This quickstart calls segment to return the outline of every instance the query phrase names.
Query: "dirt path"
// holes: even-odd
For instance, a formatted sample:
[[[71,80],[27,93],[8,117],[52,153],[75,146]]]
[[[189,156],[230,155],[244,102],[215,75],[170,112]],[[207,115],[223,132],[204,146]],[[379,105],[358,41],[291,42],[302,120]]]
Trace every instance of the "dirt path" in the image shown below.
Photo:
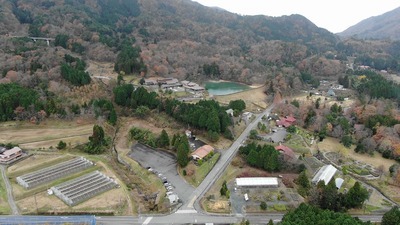
[[[11,208],[13,216],[14,215],[19,215],[19,211],[17,206],[14,200],[14,198],[12,192],[12,188],[8,178],[6,174],[6,167],[2,165],[0,165],[0,168],[3,179],[7,190],[7,196],[8,202]]]

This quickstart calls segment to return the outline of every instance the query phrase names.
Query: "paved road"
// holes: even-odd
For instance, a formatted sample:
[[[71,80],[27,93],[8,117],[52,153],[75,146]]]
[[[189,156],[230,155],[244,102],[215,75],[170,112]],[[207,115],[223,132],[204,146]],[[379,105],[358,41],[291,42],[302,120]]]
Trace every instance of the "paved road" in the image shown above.
[[[3,179],[6,187],[7,193],[8,202],[11,208],[12,212],[13,215],[17,215],[19,214],[18,207],[16,206],[12,192],[12,188],[10,184],[9,180],[6,174],[6,168],[4,165],[0,165],[0,168],[2,176]]]
[[[243,141],[246,140],[250,132],[254,128],[264,115],[269,115],[275,104],[272,104],[264,111],[257,116],[246,128],[242,133],[230,147],[226,150],[222,151],[222,155],[219,161],[209,173],[200,185],[196,189],[192,194],[189,199],[192,199],[183,205],[182,209],[190,209],[195,208],[199,212],[203,212],[199,204],[200,200],[206,192],[219,178],[236,154]]]

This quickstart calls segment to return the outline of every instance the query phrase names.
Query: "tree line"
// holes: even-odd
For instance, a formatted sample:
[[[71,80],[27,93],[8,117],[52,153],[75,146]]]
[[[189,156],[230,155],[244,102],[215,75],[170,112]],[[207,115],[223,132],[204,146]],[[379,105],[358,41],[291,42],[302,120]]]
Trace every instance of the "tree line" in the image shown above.
[[[279,171],[281,170],[282,166],[281,160],[279,160],[279,155],[280,153],[271,145],[257,145],[257,144],[253,142],[245,146],[243,146],[239,148],[239,152],[245,159],[248,164],[257,168],[260,168],[270,172]]]
[[[140,106],[145,106],[151,109],[158,109],[165,112],[178,121],[192,126],[193,128],[203,129],[212,134],[219,134],[221,133],[226,134],[231,132],[226,128],[231,124],[231,120],[226,112],[226,108],[220,106],[219,103],[213,100],[202,100],[195,104],[184,103],[174,99],[160,99],[156,92],[149,92],[143,87],[134,88],[132,84],[122,84],[113,89],[115,103],[121,106],[128,107],[132,109],[136,109]],[[237,109],[242,109],[244,104],[238,103],[233,104]]]
[[[85,71],[86,63],[82,60],[66,54],[64,57],[65,61],[66,62],[61,64],[61,74],[64,79],[68,81],[72,84],[76,86],[80,86],[85,85],[90,83],[91,81],[90,75],[86,72]]]
[[[23,107],[25,110],[32,106],[36,111],[44,108],[44,103],[39,100],[39,94],[35,90],[23,87],[18,84],[14,83],[7,84],[0,84],[0,121],[14,120],[16,116],[16,111],[17,107]]]

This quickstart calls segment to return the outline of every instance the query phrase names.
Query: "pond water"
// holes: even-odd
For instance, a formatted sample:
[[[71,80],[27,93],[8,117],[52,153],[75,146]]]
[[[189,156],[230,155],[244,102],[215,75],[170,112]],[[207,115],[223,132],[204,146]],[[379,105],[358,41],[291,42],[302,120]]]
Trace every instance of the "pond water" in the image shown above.
[[[205,87],[210,95],[226,95],[235,93],[250,89],[251,88],[247,85],[233,82],[206,82],[205,85]]]

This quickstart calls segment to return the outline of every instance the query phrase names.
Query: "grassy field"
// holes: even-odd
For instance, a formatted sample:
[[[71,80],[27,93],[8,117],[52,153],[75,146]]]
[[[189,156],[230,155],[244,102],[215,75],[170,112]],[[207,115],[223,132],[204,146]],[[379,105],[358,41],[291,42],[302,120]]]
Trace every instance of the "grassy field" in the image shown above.
[[[202,163],[202,165],[198,166],[193,163],[193,161],[185,168],[184,169],[180,168],[178,172],[182,175],[184,170],[189,171],[187,170],[192,170],[194,174],[185,175],[187,176],[182,176],[184,179],[193,186],[196,187],[202,182],[207,175],[217,162],[221,154],[220,153],[216,153],[208,160]]]
[[[8,203],[7,196],[7,190],[6,190],[4,181],[1,175],[0,176],[0,215],[6,215],[11,213],[11,210]]]

